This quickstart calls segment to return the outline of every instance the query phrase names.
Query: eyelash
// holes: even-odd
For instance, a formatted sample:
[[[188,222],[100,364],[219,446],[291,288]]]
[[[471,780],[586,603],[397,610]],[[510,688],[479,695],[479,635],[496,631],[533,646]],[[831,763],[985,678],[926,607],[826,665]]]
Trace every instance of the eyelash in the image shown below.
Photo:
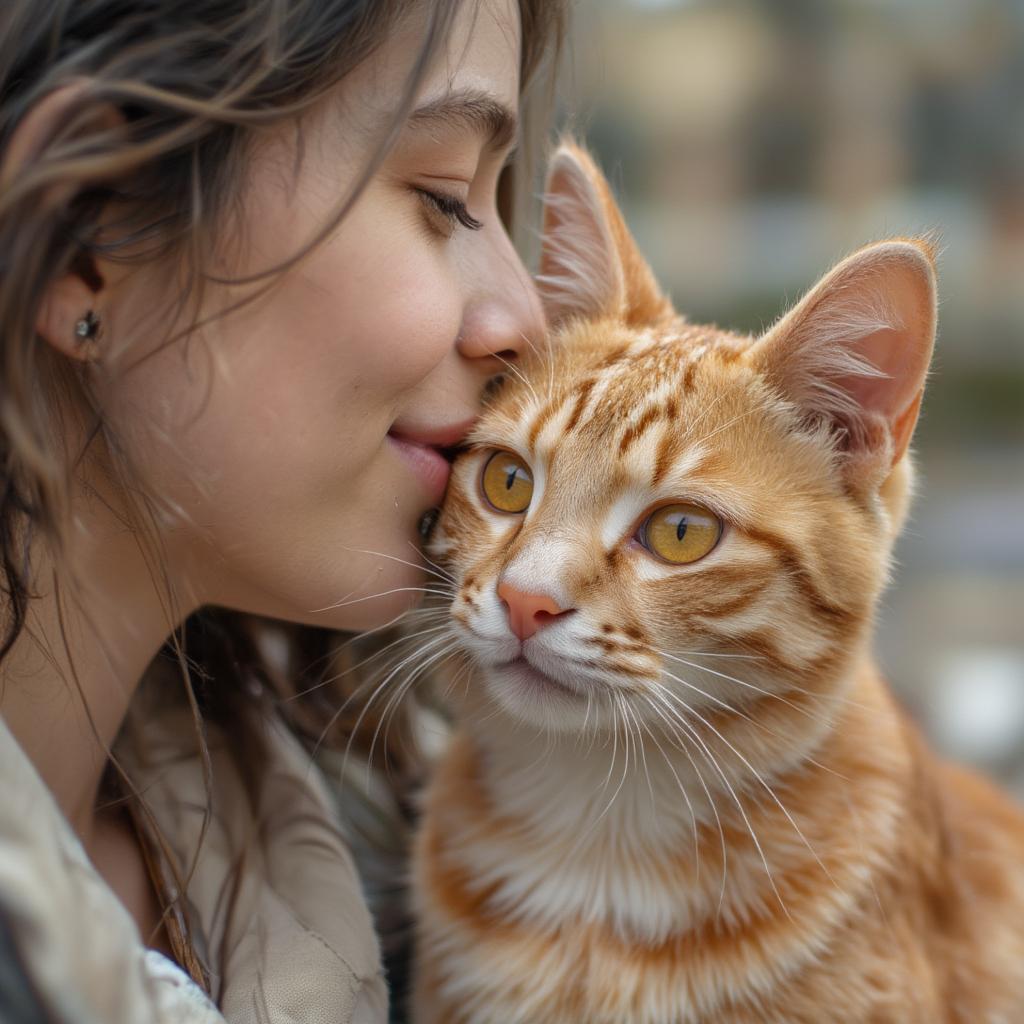
[[[448,219],[453,227],[457,224],[469,230],[477,231],[484,227],[483,223],[469,213],[465,203],[457,197],[443,193],[438,193],[418,188],[414,190],[425,203]]]

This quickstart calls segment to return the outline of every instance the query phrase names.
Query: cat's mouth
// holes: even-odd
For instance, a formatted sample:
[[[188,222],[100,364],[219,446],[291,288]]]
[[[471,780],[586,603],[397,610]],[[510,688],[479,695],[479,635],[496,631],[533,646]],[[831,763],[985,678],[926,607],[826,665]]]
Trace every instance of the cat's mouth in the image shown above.
[[[581,696],[577,689],[569,684],[549,675],[534,665],[524,655],[520,655],[503,664],[502,668],[510,670],[521,683],[535,691],[554,692],[577,699]]]

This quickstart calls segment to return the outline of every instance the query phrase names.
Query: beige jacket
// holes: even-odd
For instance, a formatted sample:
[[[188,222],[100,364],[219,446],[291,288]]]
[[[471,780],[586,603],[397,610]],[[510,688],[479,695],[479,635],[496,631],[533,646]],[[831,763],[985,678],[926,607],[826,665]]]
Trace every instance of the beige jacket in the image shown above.
[[[347,846],[336,825],[323,779],[293,737],[279,723],[268,723],[269,763],[258,816],[251,815],[236,767],[215,734],[209,737],[214,779],[213,816],[188,890],[193,932],[211,969],[211,1000],[170,960],[144,947],[132,918],[93,868],[49,792],[0,717],[0,908],[9,919],[28,980],[56,1022],[67,1024],[386,1024],[387,1000],[378,947]],[[197,846],[206,799],[199,759],[181,748],[194,729],[185,711],[179,708],[166,714],[146,737],[146,767],[132,763],[128,752],[118,754],[141,790],[178,862],[187,866]],[[243,858],[238,887],[229,891],[230,867]]]

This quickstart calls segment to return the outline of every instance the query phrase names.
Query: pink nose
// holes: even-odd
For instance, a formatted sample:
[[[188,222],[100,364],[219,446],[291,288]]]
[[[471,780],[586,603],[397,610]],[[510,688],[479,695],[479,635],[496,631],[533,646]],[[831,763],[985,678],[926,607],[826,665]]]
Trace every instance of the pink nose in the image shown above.
[[[500,583],[497,588],[497,594],[507,607],[510,628],[520,640],[525,640],[538,631],[541,627],[571,609],[561,609],[553,599],[546,595],[525,593],[516,589],[507,583]]]

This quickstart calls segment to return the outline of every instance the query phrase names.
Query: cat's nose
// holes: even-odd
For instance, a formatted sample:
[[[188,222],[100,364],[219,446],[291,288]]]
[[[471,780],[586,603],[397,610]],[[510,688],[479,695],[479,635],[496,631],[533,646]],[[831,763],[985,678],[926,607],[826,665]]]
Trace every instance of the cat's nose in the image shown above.
[[[558,617],[568,613],[571,609],[562,609],[549,595],[525,593],[506,583],[500,583],[497,588],[497,595],[507,607],[509,623],[512,632],[521,640],[526,640],[543,626]]]

